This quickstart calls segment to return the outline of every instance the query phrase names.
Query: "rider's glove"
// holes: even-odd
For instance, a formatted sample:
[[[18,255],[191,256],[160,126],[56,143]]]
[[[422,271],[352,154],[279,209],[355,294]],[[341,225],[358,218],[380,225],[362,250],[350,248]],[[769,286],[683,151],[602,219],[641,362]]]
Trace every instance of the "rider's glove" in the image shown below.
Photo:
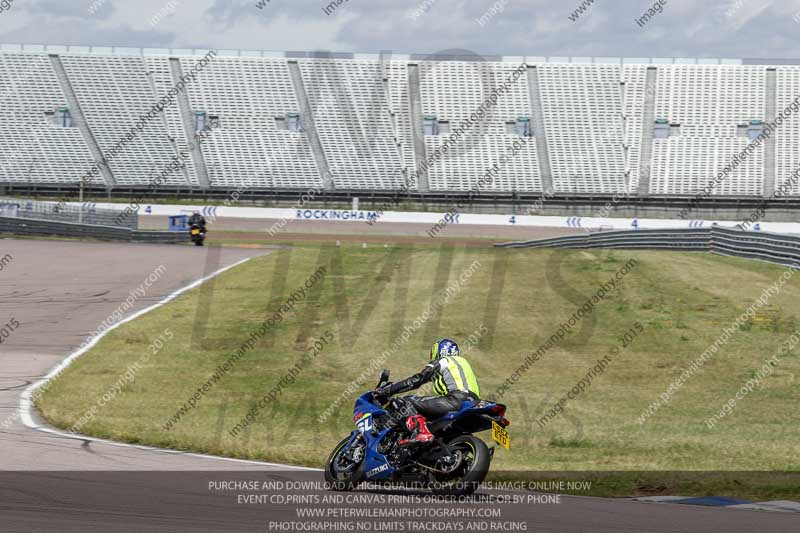
[[[389,392],[390,386],[385,386],[375,390],[374,394],[375,398],[380,404],[384,404],[391,395],[390,390]]]

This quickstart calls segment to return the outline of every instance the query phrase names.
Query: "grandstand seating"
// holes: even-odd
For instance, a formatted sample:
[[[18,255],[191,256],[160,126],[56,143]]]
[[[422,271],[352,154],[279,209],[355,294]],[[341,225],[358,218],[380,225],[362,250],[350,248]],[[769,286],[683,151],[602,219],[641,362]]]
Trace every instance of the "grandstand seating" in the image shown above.
[[[712,178],[733,160],[734,155],[746,147],[750,139],[737,136],[737,127],[751,121],[765,119],[765,67],[730,65],[664,65],[659,68],[655,104],[655,117],[680,126],[680,135],[654,140],[651,192],[659,194],[692,194],[707,185]],[[711,194],[734,196],[759,195],[763,194],[764,174],[764,147],[760,146],[754,154],[715,187]]]
[[[174,105],[164,108],[164,127],[158,124],[155,129],[168,136],[173,147],[180,154],[188,154],[191,149],[190,144],[196,139],[189,139],[183,124],[183,119],[179,106]],[[168,58],[162,57],[147,57],[145,66],[152,83],[155,94],[148,101],[151,106],[155,98],[168,93],[174,84]],[[195,185],[200,183],[194,159],[184,157],[183,161],[186,166],[186,175],[190,184]],[[173,173],[168,173],[168,177],[172,183],[181,183],[180,178]]]
[[[506,123],[521,117],[531,118],[532,114],[527,82],[523,76],[511,84],[509,93],[498,99],[498,104],[464,134],[464,139],[442,157],[429,171],[430,190],[471,190],[494,164],[498,164],[499,171],[491,184],[480,188],[484,191],[542,191],[535,143],[526,143],[521,151],[511,158],[511,145],[520,136],[506,132]],[[446,120],[453,127],[470,117],[495,88],[505,81],[518,65],[498,62],[458,62],[420,61],[420,82],[422,109],[424,115],[433,116],[438,120]],[[443,144],[447,137],[447,133],[440,135],[425,135],[427,156]],[[500,161],[505,154],[508,163]]]
[[[313,158],[307,137],[302,133],[281,129],[276,124],[276,117],[286,117],[288,113],[296,113],[300,110],[285,60],[266,58],[225,57],[212,60],[206,68],[198,73],[197,82],[187,84],[187,93],[194,111],[220,117],[220,126],[210,133],[210,139],[201,146],[212,185],[230,187],[293,188],[320,187],[322,182]],[[196,58],[183,57],[181,61],[182,70],[187,73],[196,62]]]
[[[410,108],[408,67],[407,62],[396,60],[386,61],[386,75],[388,79],[388,87],[389,95],[388,100],[389,112],[392,119],[397,142],[400,149],[403,169],[416,169],[416,159],[413,146],[412,123]]]
[[[403,165],[400,151],[393,128],[384,79],[387,74],[384,63],[374,60],[314,59],[304,59],[299,62],[310,104],[313,110],[321,143],[337,187],[345,189],[391,189],[400,187],[403,180]]]
[[[0,54],[0,83],[5,119],[0,126],[0,151],[3,155],[0,161],[0,181],[7,182],[52,183],[75,183],[92,165],[93,159],[86,144],[77,129],[57,127],[44,113],[54,113],[67,104],[66,98],[62,92],[47,55]],[[90,181],[97,183],[103,182],[97,176]]]
[[[90,129],[103,153],[111,151],[158,99],[156,87],[151,83],[144,58],[123,56],[92,56],[65,54],[60,57]],[[176,155],[176,146],[170,139],[164,119],[160,115],[118,153],[108,159],[115,181],[120,185],[132,185],[158,176]],[[168,185],[197,185],[197,181],[180,172],[173,172],[165,175]]]
[[[776,136],[775,181],[776,189],[782,186],[792,195],[800,195],[800,179],[791,176],[800,169],[800,113],[793,113],[788,119],[778,130]],[[800,96],[800,67],[794,66],[781,66],[776,68],[776,109],[779,111],[784,109]]]
[[[621,81],[624,85],[622,108],[622,118],[624,126],[624,131],[622,140],[626,161],[624,172],[627,177],[626,191],[638,191],[642,168],[641,161],[643,128],[645,103],[654,97],[653,93],[648,93],[646,85],[646,73],[647,65],[641,64],[626,64],[622,66]],[[648,170],[651,165],[647,165]]]
[[[394,190],[410,177],[410,189],[425,192],[467,192],[496,164],[501,168],[493,182],[480,188],[487,193],[542,192],[594,194],[691,195],[701,190],[747,146],[760,126],[800,96],[800,65],[758,65],[738,60],[718,61],[593,60],[589,58],[497,58],[490,61],[399,56],[250,53],[222,51],[197,72],[195,81],[108,162],[115,186],[145,186],[178,155],[184,155],[185,168],[167,175],[165,186],[276,189]],[[195,51],[28,48],[3,45],[0,51],[0,79],[7,111],[0,129],[0,183],[74,184],[92,168],[98,153],[107,154],[176,82],[180,74],[193,70],[200,56]],[[800,113],[795,113],[710,193],[716,196],[767,197],[800,167]],[[529,67],[454,147],[439,153],[453,129],[474,113],[485,100],[524,61]],[[423,159],[438,156],[418,181],[414,179]],[[198,149],[197,129],[212,126]],[[102,186],[105,178],[94,174],[89,182]],[[512,145],[522,146],[509,158]],[[800,195],[799,183],[789,193]]]
[[[625,192],[625,178],[622,118],[622,95],[620,87],[621,71],[619,65],[575,65],[554,63],[539,66],[541,81],[540,86],[554,186],[557,191],[586,193],[603,190],[613,193]]]
[[[651,192],[658,194],[692,194],[706,186],[725,166],[730,164],[736,154],[744,150],[750,140],[742,137],[686,137],[682,136],[654,140]],[[761,195],[763,191],[763,148],[759,148],[740,166],[713,188],[712,194],[732,196]]]

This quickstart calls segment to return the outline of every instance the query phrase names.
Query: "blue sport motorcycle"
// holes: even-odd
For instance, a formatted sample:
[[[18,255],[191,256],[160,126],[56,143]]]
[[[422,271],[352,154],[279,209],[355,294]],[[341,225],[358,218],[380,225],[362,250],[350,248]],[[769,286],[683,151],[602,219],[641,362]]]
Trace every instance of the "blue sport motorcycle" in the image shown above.
[[[351,491],[364,481],[383,483],[412,483],[424,486],[438,494],[455,495],[466,495],[474,492],[487,475],[494,450],[472,434],[492,429],[492,439],[509,450],[508,421],[505,417],[506,405],[484,401],[464,401],[460,409],[428,423],[428,428],[435,438],[429,445],[398,446],[398,442],[406,432],[404,425],[396,423],[398,414],[387,411],[375,399],[374,390],[360,396],[355,402],[353,419],[357,428],[334,448],[326,462],[325,477],[328,487],[333,490]],[[376,389],[389,381],[389,370],[383,370]]]

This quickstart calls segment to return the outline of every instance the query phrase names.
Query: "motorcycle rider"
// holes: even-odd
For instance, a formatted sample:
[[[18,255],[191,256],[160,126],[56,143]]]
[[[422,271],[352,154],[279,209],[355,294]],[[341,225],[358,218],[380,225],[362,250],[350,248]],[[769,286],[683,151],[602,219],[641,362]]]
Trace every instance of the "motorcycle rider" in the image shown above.
[[[201,231],[206,232],[206,221],[204,217],[198,211],[194,211],[192,215],[188,218],[188,223],[190,227],[193,225],[197,225],[200,227]]]
[[[405,415],[405,425],[411,434],[410,437],[402,439],[398,444],[402,446],[413,444],[429,444],[434,438],[427,427],[427,420],[438,418],[450,412],[459,410],[465,400],[479,401],[479,388],[476,376],[467,360],[460,356],[460,351],[456,341],[445,338],[436,341],[431,348],[430,361],[420,372],[404,380],[384,386],[375,391],[376,399],[383,405],[392,395],[416,389],[425,383],[432,382],[436,396],[407,396],[394,399],[392,409]]]
[[[205,218],[201,215],[199,211],[194,211],[192,215],[189,217],[188,221],[189,225],[197,225],[201,227],[201,229],[205,230],[206,222]]]

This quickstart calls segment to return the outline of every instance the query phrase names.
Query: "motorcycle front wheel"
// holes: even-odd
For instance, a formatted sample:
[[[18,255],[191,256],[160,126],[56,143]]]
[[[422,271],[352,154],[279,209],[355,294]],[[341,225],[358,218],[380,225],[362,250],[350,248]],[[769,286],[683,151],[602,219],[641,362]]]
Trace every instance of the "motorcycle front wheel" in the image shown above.
[[[356,488],[364,478],[363,467],[365,453],[363,440],[354,443],[348,447],[351,437],[348,436],[339,443],[331,453],[326,462],[325,473],[325,480],[328,489],[336,491],[350,491]]]

